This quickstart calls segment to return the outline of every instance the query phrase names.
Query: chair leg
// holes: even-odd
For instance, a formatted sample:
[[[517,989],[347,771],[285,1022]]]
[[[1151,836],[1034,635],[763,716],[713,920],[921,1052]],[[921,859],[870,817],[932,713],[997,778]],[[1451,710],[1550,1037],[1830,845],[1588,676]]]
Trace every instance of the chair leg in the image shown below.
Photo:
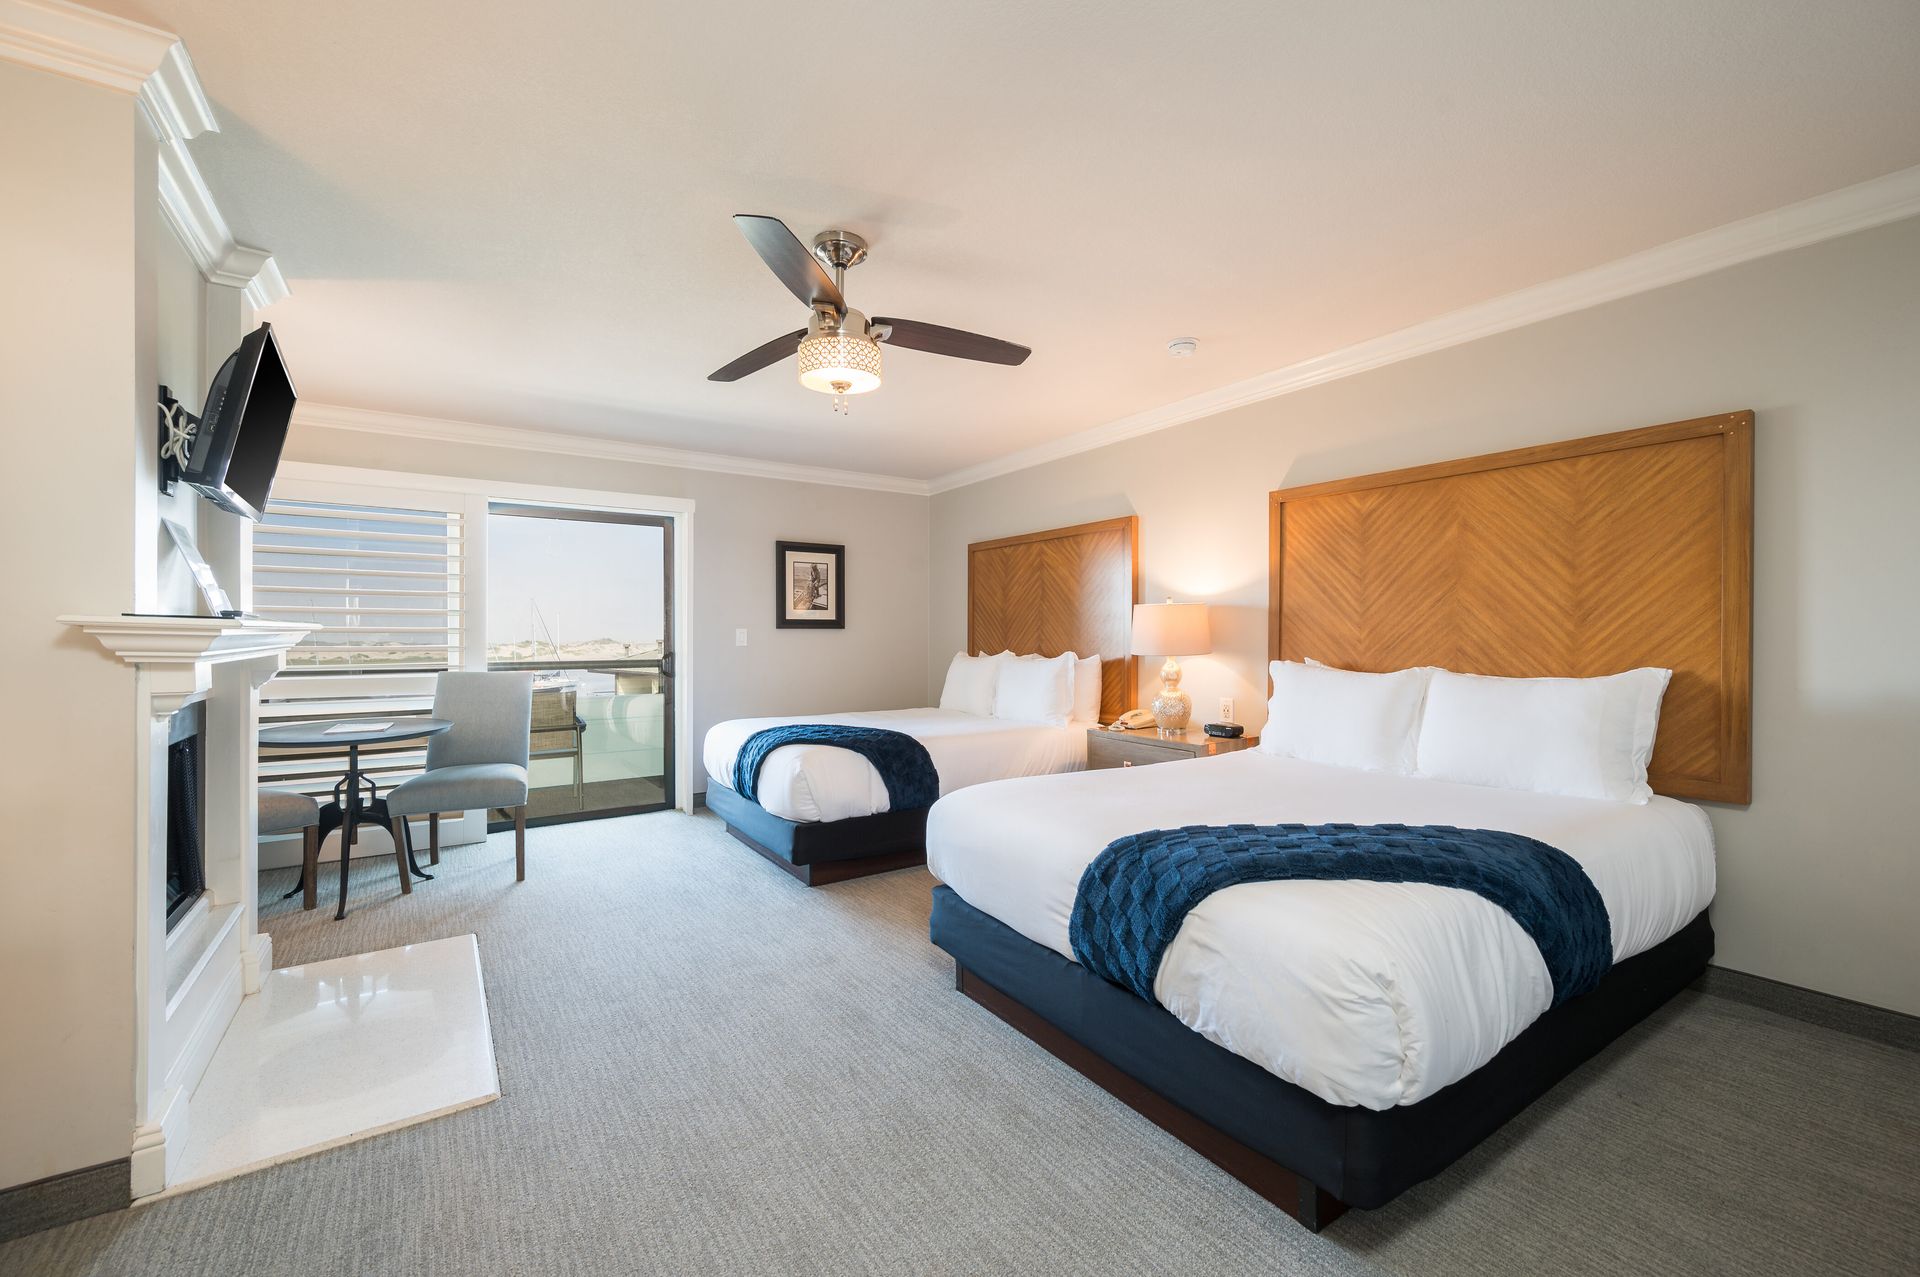
[[[303,910],[310,911],[316,907],[316,885],[320,844],[318,825],[309,825],[302,829],[303,899]]]
[[[527,806],[523,804],[514,810],[516,850],[516,881],[524,881],[526,864],[525,854],[526,822]]]
[[[440,861],[440,815],[432,812],[429,816],[430,853],[430,864],[438,865]]]
[[[406,816],[397,816],[392,818],[392,832],[396,862],[403,894],[412,894],[412,876],[406,853]]]

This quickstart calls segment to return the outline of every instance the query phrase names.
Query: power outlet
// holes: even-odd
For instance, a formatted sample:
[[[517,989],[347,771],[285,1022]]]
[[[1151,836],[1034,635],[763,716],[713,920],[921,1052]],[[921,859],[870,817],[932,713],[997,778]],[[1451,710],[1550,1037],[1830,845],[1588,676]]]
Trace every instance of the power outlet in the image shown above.
[[[1219,722],[1230,723],[1234,721],[1233,699],[1224,697],[1219,700]]]
[[[735,645],[738,647],[744,647],[748,645],[748,632],[745,627],[735,629]]]

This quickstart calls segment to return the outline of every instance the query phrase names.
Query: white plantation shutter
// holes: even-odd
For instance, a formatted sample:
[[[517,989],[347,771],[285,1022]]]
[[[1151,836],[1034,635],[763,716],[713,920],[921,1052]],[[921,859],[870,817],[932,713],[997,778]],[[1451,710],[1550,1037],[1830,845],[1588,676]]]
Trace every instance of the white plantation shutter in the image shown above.
[[[272,499],[254,535],[253,611],[274,621],[311,621],[323,627],[288,654],[288,671],[456,670],[461,665],[466,569],[463,509],[457,496],[431,509],[336,501]]]
[[[472,652],[480,639],[478,561],[474,498],[454,492],[421,492],[290,481],[279,484],[253,534],[250,610],[272,620],[313,623],[320,628],[288,653],[286,669],[262,690],[261,725],[329,719],[393,720],[429,714],[438,671],[485,666]],[[325,803],[345,771],[345,747],[261,750],[260,784],[301,791]],[[424,767],[425,740],[361,748],[362,767],[383,793]],[[448,829],[448,841],[461,841],[460,831]]]
[[[307,721],[360,718],[383,722],[429,715],[433,696],[433,675],[388,676],[371,685],[360,681],[331,680],[324,686],[294,677],[275,678],[263,689],[260,718],[262,727]],[[261,749],[258,780],[262,786],[305,792],[323,803],[331,799],[333,787],[345,775],[345,745],[312,749]],[[361,767],[384,794],[392,786],[419,773],[424,768],[425,740],[361,747]]]

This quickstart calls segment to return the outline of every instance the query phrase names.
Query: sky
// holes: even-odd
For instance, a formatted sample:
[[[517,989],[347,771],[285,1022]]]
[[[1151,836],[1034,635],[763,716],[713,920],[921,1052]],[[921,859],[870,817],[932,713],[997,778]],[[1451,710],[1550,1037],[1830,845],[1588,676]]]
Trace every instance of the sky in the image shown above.
[[[664,637],[663,529],[653,526],[495,514],[489,517],[487,530],[486,637],[489,644],[550,636],[560,644],[606,638],[639,644]],[[547,626],[544,632],[533,614],[535,600]]]

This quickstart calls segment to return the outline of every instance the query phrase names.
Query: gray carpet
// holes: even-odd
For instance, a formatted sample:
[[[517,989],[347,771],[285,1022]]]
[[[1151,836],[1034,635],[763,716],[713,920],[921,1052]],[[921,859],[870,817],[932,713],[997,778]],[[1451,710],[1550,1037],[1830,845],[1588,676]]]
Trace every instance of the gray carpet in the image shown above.
[[[0,1272],[37,1274],[952,1273],[1624,1274],[1914,1271],[1920,1267],[1920,1056],[1700,993],[1686,993],[1445,1174],[1378,1212],[1353,1212],[1316,1238],[951,990],[951,965],[924,939],[930,879],[919,870],[809,891],[731,841],[714,819],[665,813],[532,831],[529,882],[513,885],[510,835],[448,853],[439,878],[402,900],[388,862],[358,866],[349,920],[278,903],[290,870],[263,879],[278,964],[477,932],[504,1091],[499,1102],[157,1203],[36,1235],[0,1248]]]

